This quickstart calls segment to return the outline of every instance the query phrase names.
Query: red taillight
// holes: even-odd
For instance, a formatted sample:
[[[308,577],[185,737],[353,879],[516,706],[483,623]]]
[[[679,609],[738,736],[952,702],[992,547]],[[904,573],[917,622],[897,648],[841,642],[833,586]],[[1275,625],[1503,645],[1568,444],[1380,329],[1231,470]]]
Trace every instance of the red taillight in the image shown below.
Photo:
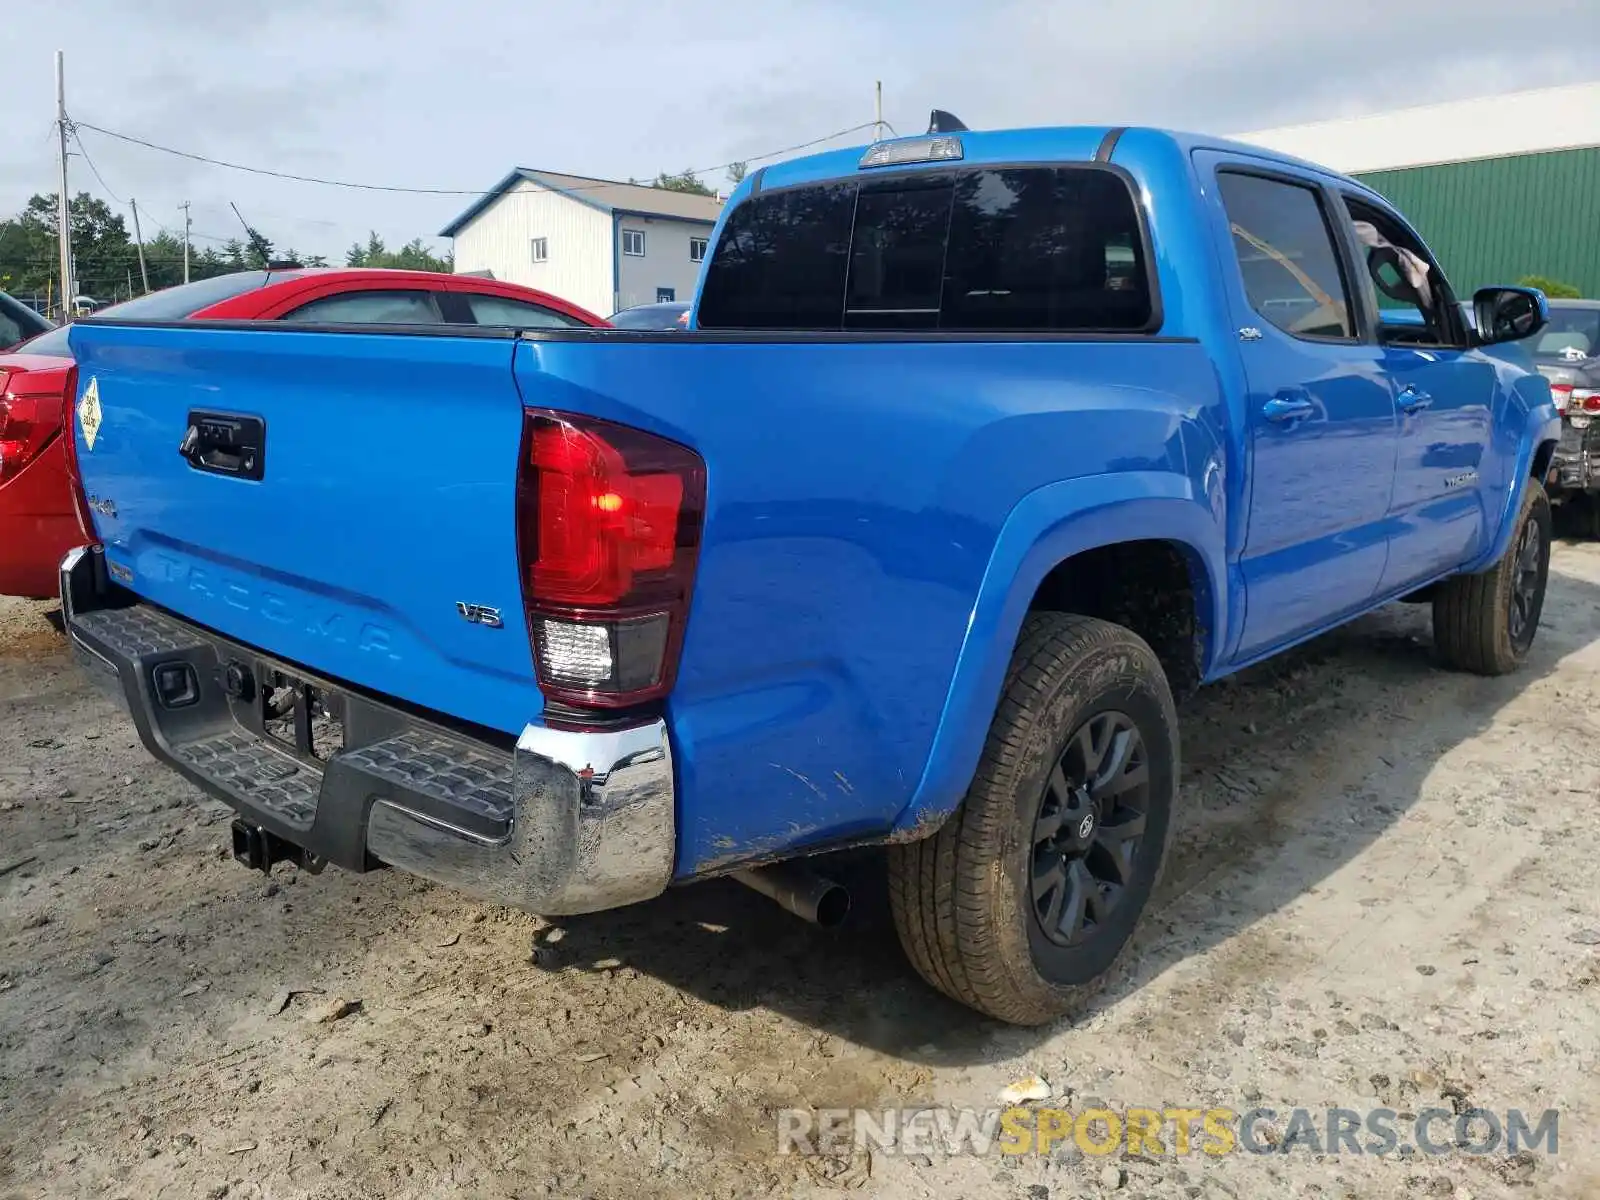
[[[540,685],[550,699],[579,706],[617,708],[659,698],[672,687],[695,570],[705,498],[705,468],[700,456],[686,447],[630,427],[592,418],[531,410],[525,416],[518,490],[518,537],[525,604]]]
[[[59,390],[44,392],[27,390],[27,374],[0,371],[0,483],[10,480],[39,455],[63,427],[63,398]]]
[[[1600,413],[1600,390],[1573,388],[1571,392],[1571,407],[1580,407],[1585,413],[1592,414]]]
[[[1572,384],[1551,384],[1551,391],[1554,406],[1558,412],[1564,412],[1570,409],[1573,389]]]

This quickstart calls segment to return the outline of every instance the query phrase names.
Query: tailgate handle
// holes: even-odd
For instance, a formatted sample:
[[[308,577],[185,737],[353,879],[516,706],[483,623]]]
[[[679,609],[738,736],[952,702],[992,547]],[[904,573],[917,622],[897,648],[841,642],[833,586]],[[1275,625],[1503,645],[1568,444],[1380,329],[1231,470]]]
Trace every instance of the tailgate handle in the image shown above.
[[[265,428],[262,418],[245,415],[191,410],[188,416],[188,426],[177,451],[197,471],[257,481],[263,479]]]

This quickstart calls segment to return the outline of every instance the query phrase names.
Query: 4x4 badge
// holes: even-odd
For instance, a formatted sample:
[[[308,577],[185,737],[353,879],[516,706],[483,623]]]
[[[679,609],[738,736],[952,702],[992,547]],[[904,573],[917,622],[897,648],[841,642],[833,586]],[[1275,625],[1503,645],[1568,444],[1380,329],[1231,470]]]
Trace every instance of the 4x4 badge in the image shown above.
[[[102,422],[102,414],[99,397],[97,378],[91,377],[77,406],[77,415],[87,449],[92,451]]]

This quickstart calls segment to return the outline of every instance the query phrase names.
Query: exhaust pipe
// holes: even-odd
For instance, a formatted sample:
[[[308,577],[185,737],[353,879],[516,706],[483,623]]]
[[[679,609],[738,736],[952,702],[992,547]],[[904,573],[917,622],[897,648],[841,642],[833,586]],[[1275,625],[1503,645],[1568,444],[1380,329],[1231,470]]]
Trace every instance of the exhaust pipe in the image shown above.
[[[837,927],[849,913],[851,905],[850,893],[845,887],[818,874],[797,862],[784,862],[735,872],[734,879],[771,899],[792,913],[810,922],[826,928]]]

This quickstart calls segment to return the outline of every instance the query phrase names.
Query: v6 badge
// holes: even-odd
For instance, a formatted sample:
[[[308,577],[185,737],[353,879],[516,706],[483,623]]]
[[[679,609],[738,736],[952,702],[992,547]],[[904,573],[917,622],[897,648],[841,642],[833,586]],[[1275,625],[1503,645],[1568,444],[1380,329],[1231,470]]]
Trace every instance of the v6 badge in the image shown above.
[[[496,629],[503,627],[503,622],[499,608],[457,601],[456,606],[459,615],[469,623]]]

